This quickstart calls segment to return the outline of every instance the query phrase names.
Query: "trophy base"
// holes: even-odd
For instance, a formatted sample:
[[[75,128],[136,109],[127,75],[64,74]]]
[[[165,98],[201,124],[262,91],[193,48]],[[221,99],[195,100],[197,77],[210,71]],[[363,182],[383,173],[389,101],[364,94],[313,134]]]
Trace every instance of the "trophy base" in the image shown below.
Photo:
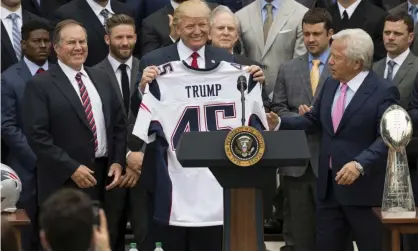
[[[403,208],[390,208],[389,211],[383,211],[382,209],[382,218],[389,219],[396,219],[415,218],[416,216],[416,212],[415,210],[411,211],[407,211]]]

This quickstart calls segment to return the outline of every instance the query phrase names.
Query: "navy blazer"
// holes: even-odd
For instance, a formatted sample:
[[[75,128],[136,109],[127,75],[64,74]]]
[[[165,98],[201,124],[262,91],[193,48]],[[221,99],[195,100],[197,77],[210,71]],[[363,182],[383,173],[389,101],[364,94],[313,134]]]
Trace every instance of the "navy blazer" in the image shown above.
[[[282,117],[280,129],[293,129],[304,130],[308,132],[321,131],[321,141],[319,163],[318,186],[318,199],[323,200],[327,197],[328,175],[332,173],[332,184],[335,198],[341,205],[350,206],[377,206],[381,205],[385,176],[388,149],[380,136],[380,118],[389,106],[399,103],[400,95],[397,88],[371,71],[367,76],[353,97],[346,109],[337,131],[334,133],[331,115],[332,106],[335,94],[340,82],[330,78],[325,81],[323,91],[314,104],[312,110],[303,116],[293,117]],[[344,186],[336,184],[335,179],[336,173],[349,161],[356,161],[361,164],[364,169],[364,176],[360,176],[353,184]],[[330,173],[329,159],[332,155],[332,171]]]
[[[23,183],[23,191],[21,197],[25,198],[28,194],[36,191],[27,191],[32,183],[36,181],[36,169],[36,157],[31,149],[23,132],[23,122],[22,103],[24,98],[24,94],[27,82],[32,78],[31,72],[23,59],[18,63],[13,65],[3,72],[1,78],[1,133],[3,139],[10,150],[6,163],[14,170],[16,171]]]

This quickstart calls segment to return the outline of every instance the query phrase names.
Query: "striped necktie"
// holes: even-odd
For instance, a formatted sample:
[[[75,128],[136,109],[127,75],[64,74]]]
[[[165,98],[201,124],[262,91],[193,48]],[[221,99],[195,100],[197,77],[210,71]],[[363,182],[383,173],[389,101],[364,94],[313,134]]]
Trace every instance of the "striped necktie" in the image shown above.
[[[110,12],[106,9],[104,9],[100,12],[100,16],[101,14],[104,18],[104,27],[106,27],[107,21],[108,20],[110,16]]]
[[[17,22],[20,17],[15,13],[10,13],[7,18],[11,20],[12,20],[13,25],[12,28],[12,38],[11,38],[14,50],[15,50],[16,56],[18,59],[19,60],[20,60],[22,55],[21,52],[21,32]]]
[[[88,122],[90,127],[93,134],[95,150],[96,152],[98,149],[98,143],[97,134],[94,116],[93,115],[93,111],[91,103],[88,92],[82,80],[82,74],[78,71],[75,78],[79,86],[80,90],[80,94],[82,102],[82,105],[84,109],[86,116]]]

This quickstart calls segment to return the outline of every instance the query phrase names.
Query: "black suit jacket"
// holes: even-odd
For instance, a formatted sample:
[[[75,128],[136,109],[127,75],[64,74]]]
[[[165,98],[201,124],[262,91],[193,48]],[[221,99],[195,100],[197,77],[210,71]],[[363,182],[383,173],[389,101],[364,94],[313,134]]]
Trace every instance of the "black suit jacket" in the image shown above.
[[[50,18],[53,12],[61,6],[71,1],[72,0],[40,0],[40,5],[37,0],[22,0],[22,8],[32,13],[44,18]]]
[[[353,28],[361,28],[369,34],[373,40],[374,44],[374,58],[373,58],[375,62],[385,57],[386,53],[383,42],[383,37],[384,21],[388,13],[382,9],[376,6],[368,1],[361,1],[351,17],[348,22],[343,22],[341,16],[339,9],[337,4],[335,4],[331,7],[330,7],[329,11],[332,16],[334,29],[334,34],[344,29]]]
[[[2,33],[1,40],[1,72],[5,71],[8,68],[14,64],[18,62],[18,60],[11,41],[6,30],[5,26],[1,22],[1,35]],[[48,21],[37,16],[25,10],[22,10],[23,24],[34,20],[41,21],[48,23]]]
[[[82,23],[87,32],[88,36],[88,43],[89,47],[88,56],[85,63],[86,66],[94,66],[103,60],[109,54],[109,49],[104,40],[105,33],[105,29],[100,21],[86,1],[87,0],[74,0],[57,9],[53,16],[53,21],[55,24],[66,19],[72,19]],[[123,3],[116,1],[111,1],[111,7],[115,14],[126,14],[134,18],[134,11],[130,9]]]
[[[140,49],[141,55],[145,55],[145,54],[154,50],[160,48],[173,44],[173,42],[169,36],[170,32],[168,14],[173,15],[174,10],[170,2],[164,7],[160,9],[143,20],[140,32]],[[219,5],[212,3],[207,3],[210,8],[213,9]]]
[[[78,94],[62,70],[59,66],[52,66],[49,70],[32,78],[27,84],[23,106],[23,123],[28,142],[37,157],[38,189],[39,203],[43,202],[49,195],[62,187],[71,177],[74,172],[81,164],[95,170],[95,160],[94,139]],[[124,166],[126,149],[126,123],[122,112],[122,108],[113,89],[108,77],[100,71],[85,66],[85,69],[96,88],[102,100],[107,140],[109,164],[118,163]]]
[[[238,63],[238,64],[250,66],[251,65],[257,65],[261,67],[261,64],[244,56],[236,54],[234,54],[234,62]],[[263,104],[266,111],[267,112],[269,112],[271,109],[271,102],[269,97],[265,89],[265,87],[263,84],[262,94]]]

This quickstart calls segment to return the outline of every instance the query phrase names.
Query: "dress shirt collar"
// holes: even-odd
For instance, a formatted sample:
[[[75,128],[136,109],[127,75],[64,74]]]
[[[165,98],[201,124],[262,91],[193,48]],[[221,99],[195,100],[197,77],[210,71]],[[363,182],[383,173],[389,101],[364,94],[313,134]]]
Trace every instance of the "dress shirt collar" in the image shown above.
[[[48,61],[47,61],[41,66],[38,65],[34,63],[25,57],[23,59],[25,63],[29,69],[31,73],[31,74],[33,77],[40,68],[41,68],[46,71],[48,70]]]
[[[119,68],[119,66],[123,63],[121,63],[112,56],[109,53],[108,58],[108,59],[115,73]],[[128,65],[127,66],[127,69],[128,71],[132,69],[132,67],[133,57],[131,56],[124,64]]]
[[[180,5],[172,0],[170,2],[172,7],[173,7],[174,10]]]
[[[349,88],[349,89],[355,93],[357,93],[356,92],[364,81],[364,80],[367,76],[369,73],[369,71],[363,71],[359,73],[353,78],[349,81],[348,80],[347,84]],[[340,83],[340,87],[342,85],[341,81]]]
[[[59,60],[58,59],[58,64],[64,73],[68,78],[70,81],[71,82],[75,81],[75,78],[78,72],[80,72],[83,76],[88,77],[87,73],[85,70],[83,64],[80,71],[76,71],[70,67]]]
[[[115,14],[111,8],[111,3],[110,5],[111,0],[108,0],[108,1],[105,7],[103,7],[99,4],[93,0],[86,0],[86,1],[96,15],[97,16],[99,16],[102,10],[105,9],[106,9],[113,15]]]
[[[389,61],[390,60],[394,61],[398,66],[401,66],[406,59],[410,52],[410,51],[409,47],[407,50],[396,57],[392,59],[392,58],[389,57],[389,55],[387,55],[386,60],[386,66]]]
[[[191,57],[191,56],[194,51],[192,50],[184,44],[181,38],[177,44],[177,47],[179,55],[181,61],[186,60]],[[204,62],[205,60],[205,46],[204,46],[197,51],[196,51],[199,55],[200,59],[201,57]]]
[[[409,14],[410,12],[411,5],[412,7],[413,5],[410,1],[407,1],[408,5],[408,10],[407,8],[408,12]],[[418,7],[418,4],[414,5],[415,6]]]
[[[14,13],[18,15],[21,20],[22,20],[23,15],[22,14],[22,8],[21,6],[14,12],[12,12],[3,7],[1,7],[1,20],[3,20],[7,19],[8,16],[12,13]]]
[[[269,5],[269,3],[273,5],[274,8],[272,8],[278,10],[279,8],[280,3],[279,0],[273,0],[270,2],[265,1],[267,0],[261,0],[260,3],[260,7],[262,11],[268,3]]]
[[[325,65],[325,63],[326,65],[329,57],[329,49],[326,49],[320,56],[315,58],[311,53],[308,53],[308,59],[310,64],[314,59],[319,59],[321,63]]]
[[[358,0],[352,4],[346,9],[337,1],[338,6],[340,13],[341,18],[343,18],[343,14],[344,10],[347,12],[348,16],[348,18],[352,18],[351,17],[358,6],[361,2],[361,0]]]

